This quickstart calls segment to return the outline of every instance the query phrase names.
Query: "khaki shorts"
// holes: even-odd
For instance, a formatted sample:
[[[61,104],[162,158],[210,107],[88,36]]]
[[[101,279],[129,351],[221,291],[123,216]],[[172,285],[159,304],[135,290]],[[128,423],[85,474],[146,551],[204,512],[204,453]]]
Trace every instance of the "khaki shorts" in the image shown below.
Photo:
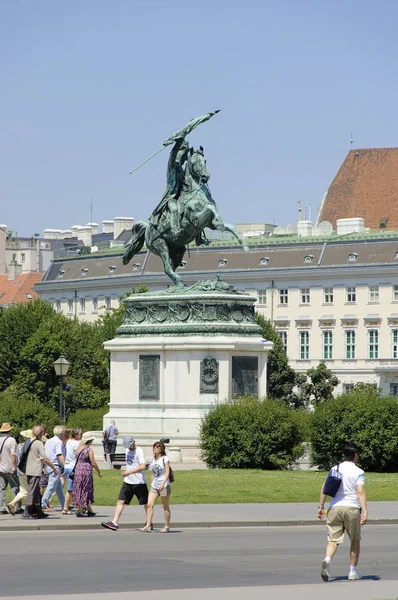
[[[171,492],[171,487],[172,486],[168,485],[165,487],[159,493],[159,490],[158,490],[152,486],[150,488],[150,493],[154,493],[161,497],[166,497],[170,496]]]
[[[341,506],[336,506],[329,509],[327,520],[328,542],[332,542],[336,544],[342,544],[344,537],[344,533],[346,530],[351,542],[361,540],[360,512],[360,508]]]

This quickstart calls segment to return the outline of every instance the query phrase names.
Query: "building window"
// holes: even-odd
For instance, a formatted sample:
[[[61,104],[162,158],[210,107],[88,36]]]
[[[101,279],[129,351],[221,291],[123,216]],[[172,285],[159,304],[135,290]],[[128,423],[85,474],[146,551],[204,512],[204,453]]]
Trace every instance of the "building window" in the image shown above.
[[[258,300],[258,304],[261,305],[266,305],[267,303],[267,290],[265,289],[260,289],[262,290],[257,290]]]
[[[80,305],[80,311],[81,313],[85,313],[86,307],[86,300],[85,298],[81,298],[79,299]]]
[[[106,309],[110,309],[111,307],[111,297],[106,297],[105,300],[105,305]]]
[[[347,287],[346,290],[346,302],[349,303],[356,303],[356,287]]]
[[[92,300],[93,307],[93,311],[96,312],[98,311],[98,299],[97,297],[93,297]]]
[[[398,396],[398,383],[390,383],[390,395],[394,396]]]
[[[368,331],[369,340],[368,357],[370,359],[377,359],[378,357],[379,338],[379,334],[378,330],[376,330],[372,329]]]
[[[350,330],[345,332],[346,344],[346,351],[345,353],[346,359],[355,359],[355,353],[356,335],[355,331]]]
[[[352,390],[354,389],[354,383],[345,383],[347,384],[343,384],[343,393],[347,394],[348,393]]]
[[[309,332],[307,331],[304,331],[300,332],[300,359],[303,360],[308,360],[309,358]]]
[[[323,334],[323,359],[327,360],[331,360],[333,357],[332,346],[333,348],[333,332],[331,331],[324,331]]]
[[[392,332],[392,356],[394,359],[398,358],[398,329],[393,329]]]
[[[55,308],[56,312],[61,312],[61,302],[60,300],[56,300],[55,303]]]
[[[301,304],[310,304],[310,290],[309,288],[305,288],[300,290],[301,296]]]
[[[331,287],[326,287],[328,288],[324,288],[324,303],[327,304],[333,304],[333,299],[334,301],[333,294],[333,288]]]
[[[21,263],[24,263],[25,261],[25,253],[21,253]]]
[[[282,305],[287,305],[288,303],[288,290],[286,289],[280,289],[279,292],[279,304]]]
[[[375,286],[370,286],[368,287],[369,297],[369,302],[374,303],[378,303],[379,301],[379,286],[377,285],[373,285]]]
[[[71,314],[73,313],[73,299],[68,299],[68,313]]]
[[[288,332],[284,330],[279,330],[278,333],[282,341],[285,352],[287,355],[288,341]]]
[[[394,285],[393,288],[393,301],[398,301],[398,285]]]

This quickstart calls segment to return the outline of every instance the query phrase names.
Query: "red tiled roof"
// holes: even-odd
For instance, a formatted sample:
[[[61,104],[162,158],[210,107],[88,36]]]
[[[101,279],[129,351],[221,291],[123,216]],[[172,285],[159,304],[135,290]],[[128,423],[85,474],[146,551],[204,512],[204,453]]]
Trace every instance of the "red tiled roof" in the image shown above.
[[[388,219],[386,230],[398,229],[398,148],[377,148],[375,149],[367,149],[351,150],[342,164],[329,189],[318,218],[318,223],[322,221],[330,221],[335,229],[337,219],[359,217],[364,219],[366,227],[373,229],[380,229],[380,223]]]
[[[33,286],[41,280],[43,276],[43,273],[38,273],[26,273],[18,275],[15,279],[9,280],[8,275],[0,275],[0,305],[4,305],[15,304],[23,302],[27,302],[38,297],[38,294],[33,290]],[[31,297],[27,297],[28,293]]]

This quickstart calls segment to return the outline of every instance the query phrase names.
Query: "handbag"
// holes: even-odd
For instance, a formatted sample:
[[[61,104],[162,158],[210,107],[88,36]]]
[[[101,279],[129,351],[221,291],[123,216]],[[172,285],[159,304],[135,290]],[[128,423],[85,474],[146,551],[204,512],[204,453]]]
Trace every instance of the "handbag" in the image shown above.
[[[323,493],[331,497],[335,497],[339,490],[342,483],[343,477],[339,470],[339,465],[336,466],[338,467],[330,469],[323,488]]]
[[[174,482],[175,480],[174,472],[173,471],[171,467],[170,460],[169,463],[169,480],[170,484]],[[163,457],[163,463],[165,469],[165,462]]]

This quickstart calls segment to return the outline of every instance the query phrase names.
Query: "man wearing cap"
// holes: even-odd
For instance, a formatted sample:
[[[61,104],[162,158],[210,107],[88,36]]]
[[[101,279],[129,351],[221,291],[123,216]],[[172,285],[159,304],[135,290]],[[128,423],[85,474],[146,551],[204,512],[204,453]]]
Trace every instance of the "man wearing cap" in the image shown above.
[[[3,423],[0,429],[0,515],[8,514],[8,511],[6,507],[6,493],[7,485],[10,485],[11,490],[14,497],[19,493],[19,481],[17,473],[17,444],[15,439],[10,434],[12,427],[9,423]]]
[[[144,506],[145,514],[147,510],[148,494],[148,489],[144,473],[146,466],[144,453],[142,449],[136,445],[135,439],[131,436],[126,436],[123,440],[123,445],[126,450],[126,470],[121,473],[124,478],[115,509],[113,520],[101,523],[102,526],[113,531],[117,531],[120,517],[124,509],[125,504],[129,505],[134,496],[136,496],[139,504]]]
[[[18,466],[17,470],[19,481],[19,492],[14,498],[11,502],[7,503],[7,508],[8,512],[12,515],[18,514],[24,512],[22,508],[18,509],[16,507],[22,499],[27,497],[28,491],[28,485],[27,481],[26,474],[21,471]],[[31,429],[20,432],[20,437],[24,438],[25,440],[17,445],[17,461],[18,465],[24,451],[26,440],[29,440],[31,441],[35,439]]]

